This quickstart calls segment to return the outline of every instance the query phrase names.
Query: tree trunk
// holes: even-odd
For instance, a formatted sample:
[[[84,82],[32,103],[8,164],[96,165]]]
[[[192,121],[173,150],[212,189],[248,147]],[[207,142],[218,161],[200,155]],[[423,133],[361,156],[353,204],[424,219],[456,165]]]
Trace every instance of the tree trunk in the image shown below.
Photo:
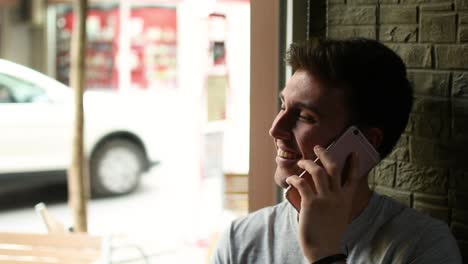
[[[75,116],[72,161],[68,176],[69,204],[73,210],[74,228],[75,232],[87,232],[87,202],[89,195],[89,187],[88,172],[84,155],[84,122],[83,99],[85,76],[86,40],[86,26],[87,0],[74,0],[74,22],[71,47],[71,74],[70,78],[71,86],[75,92]]]

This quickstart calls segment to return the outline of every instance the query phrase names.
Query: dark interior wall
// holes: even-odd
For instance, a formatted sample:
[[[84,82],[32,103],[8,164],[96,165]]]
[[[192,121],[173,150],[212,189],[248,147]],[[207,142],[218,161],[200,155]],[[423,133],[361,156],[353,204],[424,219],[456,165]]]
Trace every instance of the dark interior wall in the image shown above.
[[[310,15],[308,32],[310,36],[326,36],[334,38],[363,37],[378,39],[396,51],[407,64],[409,78],[415,90],[415,102],[408,126],[398,145],[390,156],[371,172],[370,185],[378,192],[388,195],[420,211],[447,222],[459,242],[464,259],[468,261],[468,0],[327,0],[309,0]]]

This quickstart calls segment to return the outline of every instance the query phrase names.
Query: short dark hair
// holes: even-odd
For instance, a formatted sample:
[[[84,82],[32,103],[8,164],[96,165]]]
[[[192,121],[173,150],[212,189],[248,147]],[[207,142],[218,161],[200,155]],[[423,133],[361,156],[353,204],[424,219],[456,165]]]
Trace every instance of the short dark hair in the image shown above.
[[[412,88],[407,78],[405,64],[397,54],[389,48],[375,40],[359,38],[345,40],[317,39],[302,43],[291,45],[286,57],[287,63],[292,67],[294,71],[299,69],[307,71],[320,79],[327,87],[344,89],[350,111],[352,122],[360,128],[371,127],[380,128],[383,132],[383,141],[378,150],[382,158],[386,157],[392,150],[406,127],[413,102],[413,93]]]

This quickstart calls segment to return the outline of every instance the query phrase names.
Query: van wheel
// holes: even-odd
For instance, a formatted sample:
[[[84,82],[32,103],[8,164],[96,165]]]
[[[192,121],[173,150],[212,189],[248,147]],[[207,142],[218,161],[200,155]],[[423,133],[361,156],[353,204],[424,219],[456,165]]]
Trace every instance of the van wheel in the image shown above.
[[[146,170],[147,160],[144,150],[138,145],[126,139],[119,138],[106,141],[98,147],[92,156],[90,163],[90,173],[92,194],[96,196],[105,196],[125,194],[131,192],[136,189],[139,183],[141,175]]]

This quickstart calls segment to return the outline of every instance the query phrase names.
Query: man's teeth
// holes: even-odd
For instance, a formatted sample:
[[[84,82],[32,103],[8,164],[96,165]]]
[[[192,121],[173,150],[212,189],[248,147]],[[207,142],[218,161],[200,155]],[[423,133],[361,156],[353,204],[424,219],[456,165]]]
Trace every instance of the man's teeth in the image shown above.
[[[277,155],[279,156],[286,159],[296,159],[300,158],[300,155],[293,153],[289,152],[279,149],[278,148]]]

